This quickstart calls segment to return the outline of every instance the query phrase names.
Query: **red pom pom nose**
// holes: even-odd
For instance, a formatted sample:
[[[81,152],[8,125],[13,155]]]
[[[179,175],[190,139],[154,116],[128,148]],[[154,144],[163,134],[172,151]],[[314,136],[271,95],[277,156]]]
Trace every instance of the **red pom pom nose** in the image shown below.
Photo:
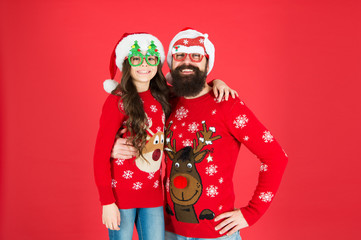
[[[178,177],[174,178],[173,182],[175,187],[181,189],[185,188],[187,185],[187,179],[183,176],[176,176]]]

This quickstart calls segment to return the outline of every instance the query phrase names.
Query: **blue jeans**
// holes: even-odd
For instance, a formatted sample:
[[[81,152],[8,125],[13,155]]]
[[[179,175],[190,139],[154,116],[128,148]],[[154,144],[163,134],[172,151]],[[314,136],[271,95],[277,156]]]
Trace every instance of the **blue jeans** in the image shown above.
[[[168,240],[241,240],[241,237],[239,231],[229,236],[225,236],[227,235],[217,238],[194,238],[186,237],[179,235],[175,234],[171,232],[166,231],[165,234],[165,239]]]
[[[119,209],[121,218],[120,226],[120,230],[108,230],[110,240],[132,240],[133,231],[135,223],[137,229],[139,240],[164,240],[164,222],[163,207],[157,207],[155,208],[143,208],[123,209]]]

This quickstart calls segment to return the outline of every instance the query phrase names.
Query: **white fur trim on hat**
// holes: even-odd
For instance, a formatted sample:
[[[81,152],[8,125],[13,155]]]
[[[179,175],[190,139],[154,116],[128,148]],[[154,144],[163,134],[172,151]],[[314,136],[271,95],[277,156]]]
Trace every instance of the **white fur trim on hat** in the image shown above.
[[[168,52],[167,57],[167,62],[170,69],[171,69],[172,65],[172,50],[175,43],[179,40],[184,38],[193,39],[199,37],[204,37],[204,45],[206,52],[207,53],[209,57],[208,62],[208,71],[207,73],[208,75],[211,71],[214,65],[215,55],[215,48],[211,41],[208,38],[208,34],[203,34],[195,30],[191,29],[187,29],[178,33],[172,40],[170,43]],[[190,47],[186,47],[184,48],[188,49],[186,53],[190,53]],[[198,51],[195,53],[199,53]]]
[[[108,79],[103,82],[103,86],[104,90],[108,93],[110,93],[117,87],[118,83],[117,81],[110,79]]]

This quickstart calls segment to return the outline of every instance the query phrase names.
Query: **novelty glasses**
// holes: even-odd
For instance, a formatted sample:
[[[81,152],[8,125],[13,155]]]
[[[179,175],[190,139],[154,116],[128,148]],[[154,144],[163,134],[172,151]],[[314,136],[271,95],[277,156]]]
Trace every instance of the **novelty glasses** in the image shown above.
[[[156,56],[147,55],[145,56],[141,53],[140,52],[138,56],[134,56],[128,57],[129,64],[134,67],[139,66],[143,63],[144,59],[145,59],[148,65],[153,66],[157,66],[159,63],[159,58]]]
[[[201,62],[204,56],[204,55],[197,53],[185,53],[179,52],[181,53],[177,53],[173,54],[173,59],[176,61],[183,61],[187,56],[187,55],[189,56],[191,61],[194,62]]]

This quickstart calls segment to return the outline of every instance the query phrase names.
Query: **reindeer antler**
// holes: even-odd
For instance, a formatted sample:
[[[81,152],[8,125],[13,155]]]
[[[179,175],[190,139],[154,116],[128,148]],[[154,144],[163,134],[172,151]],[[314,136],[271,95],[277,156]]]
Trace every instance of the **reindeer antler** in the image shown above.
[[[203,131],[201,130],[196,133],[197,137],[197,140],[199,140],[198,147],[196,139],[193,140],[193,153],[195,154],[201,151],[204,146],[213,144],[211,142],[221,138],[221,136],[220,135],[212,137],[212,135],[215,131],[215,128],[210,126],[208,131],[206,125],[205,121],[202,121],[203,129]],[[200,132],[203,136],[203,138],[201,137],[200,136]]]
[[[168,126],[165,131],[165,139],[166,137],[165,146],[165,151],[167,151],[168,155],[172,161],[174,157],[176,152],[176,141],[177,140],[173,139],[173,147],[171,143],[173,132],[171,129],[171,125],[173,124],[173,120],[172,122],[171,120]],[[169,134],[169,138],[168,136]]]

